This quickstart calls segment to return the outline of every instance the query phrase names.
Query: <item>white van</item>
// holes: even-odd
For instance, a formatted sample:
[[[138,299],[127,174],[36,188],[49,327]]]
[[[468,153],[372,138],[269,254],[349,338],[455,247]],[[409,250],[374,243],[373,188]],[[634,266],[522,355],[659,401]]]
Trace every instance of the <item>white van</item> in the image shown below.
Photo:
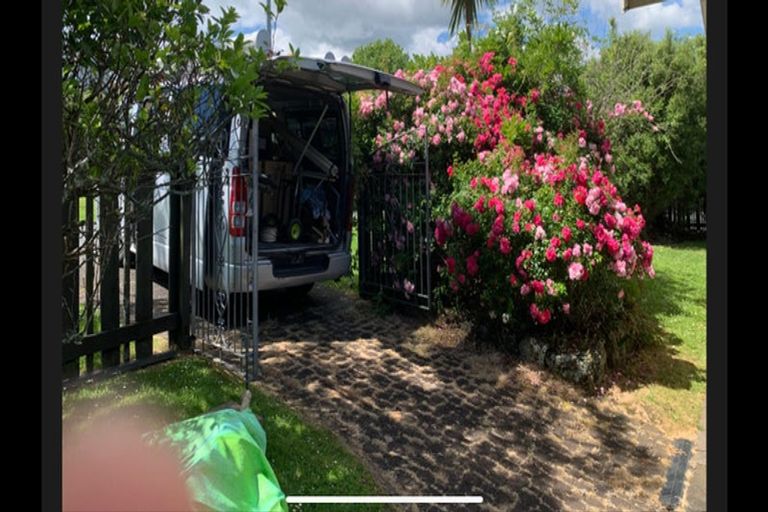
[[[192,245],[192,280],[199,293],[227,294],[229,305],[240,295],[250,293],[252,210],[251,170],[255,164],[260,168],[259,199],[258,290],[286,289],[295,294],[307,293],[315,282],[334,279],[349,273],[353,196],[350,109],[342,94],[371,88],[412,95],[422,94],[423,90],[409,82],[383,72],[350,63],[324,59],[298,58],[290,69],[264,77],[262,82],[268,94],[269,114],[257,121],[233,115],[222,132],[222,142],[227,158],[198,182],[194,197]],[[157,176],[155,193],[158,200],[154,209],[154,266],[168,272],[169,203],[167,195],[168,174]]]

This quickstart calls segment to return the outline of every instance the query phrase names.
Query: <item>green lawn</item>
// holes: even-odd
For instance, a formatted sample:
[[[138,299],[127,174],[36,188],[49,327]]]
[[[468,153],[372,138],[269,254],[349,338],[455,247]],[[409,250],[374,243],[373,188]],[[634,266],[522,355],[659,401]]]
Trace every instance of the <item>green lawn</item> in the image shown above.
[[[626,372],[628,381],[635,386],[632,392],[662,424],[671,434],[692,435],[699,424],[706,393],[706,250],[704,241],[689,243],[655,246],[654,263],[656,278],[643,283],[642,307],[652,315],[658,324],[658,344],[641,351],[629,365]]]
[[[337,280],[333,281],[327,281],[327,285],[344,292],[358,294],[358,288],[359,271],[358,266],[358,230],[356,222],[353,226],[350,251],[352,258],[351,270],[350,274],[343,276]]]
[[[131,410],[139,406],[161,412],[161,423],[177,421],[198,415],[227,402],[239,402],[243,383],[221,371],[204,359],[192,356],[184,356],[165,363],[65,392],[63,396],[63,419],[65,428],[79,428],[95,417],[117,410]],[[282,488],[287,495],[373,495],[382,493],[365,467],[343,448],[337,439],[329,432],[306,423],[279,400],[253,386],[252,410],[261,418],[268,438],[267,456],[278,478]],[[366,506],[334,506],[333,510],[385,510],[379,505]],[[322,510],[305,504],[299,510]]]

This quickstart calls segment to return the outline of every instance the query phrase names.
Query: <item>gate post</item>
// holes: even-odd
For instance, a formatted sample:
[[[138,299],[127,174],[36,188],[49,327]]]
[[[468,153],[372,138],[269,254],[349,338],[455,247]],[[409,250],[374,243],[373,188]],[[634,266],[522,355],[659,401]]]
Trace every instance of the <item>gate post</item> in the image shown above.
[[[79,201],[77,193],[71,192],[70,197],[63,202],[63,251],[64,257],[62,290],[63,310],[63,336],[65,340],[74,338],[79,329],[79,276],[78,267],[79,262],[74,255],[77,251],[79,240],[78,218],[79,214]],[[63,364],[63,378],[79,377],[79,358]]]
[[[250,161],[252,181],[250,189],[253,196],[251,203],[251,278],[251,329],[251,343],[245,345],[245,379],[246,389],[250,382],[259,376],[259,327],[260,323],[258,315],[259,301],[259,277],[258,273],[259,247],[260,184],[259,137],[259,120],[252,120],[253,126],[249,143],[249,152],[252,156]],[[249,347],[252,351],[249,355]]]
[[[190,334],[190,266],[189,255],[190,249],[191,195],[187,193],[189,187],[185,184],[170,184],[169,255],[169,310],[179,314],[179,322],[175,329],[169,332],[169,342],[182,350],[188,349],[191,345]]]
[[[426,271],[427,293],[427,307],[431,312],[432,308],[432,274],[433,270],[431,257],[432,251],[432,236],[431,221],[432,217],[431,198],[431,172],[429,164],[429,140],[425,136],[424,149],[425,173],[425,189],[426,197],[427,219],[421,223],[426,226]]]
[[[119,246],[119,223],[118,200],[116,193],[111,191],[101,193],[99,205],[99,236],[102,272],[102,280],[100,288],[101,310],[101,331],[109,331],[118,329],[120,325],[118,252]],[[120,365],[120,347],[107,349],[102,351],[102,367],[106,368]]]
[[[179,294],[180,333],[179,344],[179,349],[186,350],[191,348],[191,272],[191,247],[192,197],[193,184],[185,182],[182,188],[183,193],[180,199],[181,234],[180,260],[179,267],[180,271]]]
[[[365,206],[367,203],[367,194],[366,190],[369,185],[365,183],[365,177],[361,176],[360,182],[362,186],[358,187],[359,193],[357,204],[357,227],[358,235],[357,239],[358,249],[357,253],[358,259],[358,293],[360,297],[364,297],[364,284],[367,278],[367,271],[366,267],[368,260],[368,230],[367,232],[368,223]]]
[[[86,197],[86,220],[85,235],[87,243],[86,248],[85,287],[85,302],[86,334],[94,334],[94,280],[95,276],[94,261],[96,254],[94,247],[96,244],[93,239],[94,235],[94,201],[93,196],[90,192]],[[94,358],[93,353],[86,355],[86,372],[89,373],[94,370]]]
[[[135,195],[136,203],[137,232],[136,237],[136,294],[135,315],[137,323],[151,321],[153,317],[153,217],[154,180],[151,172],[140,178]],[[136,339],[136,359],[140,360],[151,356],[153,352],[153,336],[149,336]]]

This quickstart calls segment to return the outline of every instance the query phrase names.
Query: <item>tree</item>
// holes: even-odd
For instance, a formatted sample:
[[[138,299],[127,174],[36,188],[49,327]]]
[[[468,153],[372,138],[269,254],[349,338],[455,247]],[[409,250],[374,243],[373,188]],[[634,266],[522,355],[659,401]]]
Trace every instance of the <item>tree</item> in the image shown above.
[[[352,62],[365,66],[384,71],[389,73],[393,73],[399,69],[404,69],[408,66],[409,60],[408,55],[402,47],[389,38],[376,40],[360,46],[354,50],[352,57]]]
[[[238,19],[234,9],[222,9],[220,16],[207,18],[208,10],[201,0],[186,0],[177,3],[136,0],[105,2],[70,0],[64,7],[62,79],[63,89],[64,168],[68,177],[79,180],[78,189],[98,183],[102,185],[143,172],[162,169],[181,176],[192,169],[187,164],[211,144],[211,131],[216,129],[217,119],[200,117],[200,103],[207,100],[209,108],[258,116],[263,109],[266,96],[262,88],[254,85],[265,57],[263,52],[246,43],[242,34],[234,37],[230,27]],[[197,27],[205,20],[204,29]]]
[[[706,193],[706,47],[704,36],[676,38],[669,31],[662,40],[654,42],[647,33],[634,32],[618,35],[614,24],[599,58],[590,62],[585,71],[585,83],[596,113],[609,120],[607,125],[608,133],[616,148],[616,182],[624,189],[627,203],[640,203],[649,222],[659,224],[666,209],[673,206],[689,211],[701,207]],[[652,124],[610,119],[617,103],[629,103],[638,99],[653,116]]]
[[[410,71],[415,71],[419,69],[433,69],[438,65],[445,65],[452,60],[452,55],[440,56],[432,52],[428,55],[420,54],[413,54],[409,60],[408,69]]]
[[[448,5],[450,2],[451,10],[451,17],[449,23],[449,30],[452,35],[456,33],[458,28],[463,21],[468,44],[471,52],[472,27],[477,24],[478,18],[478,11],[484,7],[491,7],[496,4],[496,0],[442,0],[443,5]]]
[[[133,192],[151,190],[157,172],[168,172],[171,178],[171,190],[175,191],[194,180],[199,157],[210,154],[220,141],[216,136],[225,120],[223,115],[206,115],[205,112],[236,113],[259,117],[265,108],[266,92],[255,83],[264,62],[264,52],[246,43],[242,34],[234,37],[231,27],[238,17],[234,9],[222,9],[219,16],[208,16],[208,9],[201,0],[162,1],[154,0],[123,0],[117,3],[94,0],[67,0],[63,6],[62,57],[63,142],[62,169],[64,176],[63,207],[66,213],[64,229],[65,279],[76,271],[83,254],[94,254],[95,235],[88,240],[79,230],[77,211],[79,196],[99,196],[99,259],[112,261],[120,244],[118,196],[122,193],[135,212],[151,216],[152,193],[141,198]]]

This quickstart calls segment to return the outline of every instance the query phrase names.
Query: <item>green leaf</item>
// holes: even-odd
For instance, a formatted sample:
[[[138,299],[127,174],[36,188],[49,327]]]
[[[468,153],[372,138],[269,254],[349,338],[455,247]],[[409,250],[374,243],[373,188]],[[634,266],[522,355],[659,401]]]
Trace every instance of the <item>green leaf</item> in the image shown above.
[[[149,95],[149,79],[147,75],[144,75],[140,80],[139,85],[137,91],[137,101],[141,101]]]

